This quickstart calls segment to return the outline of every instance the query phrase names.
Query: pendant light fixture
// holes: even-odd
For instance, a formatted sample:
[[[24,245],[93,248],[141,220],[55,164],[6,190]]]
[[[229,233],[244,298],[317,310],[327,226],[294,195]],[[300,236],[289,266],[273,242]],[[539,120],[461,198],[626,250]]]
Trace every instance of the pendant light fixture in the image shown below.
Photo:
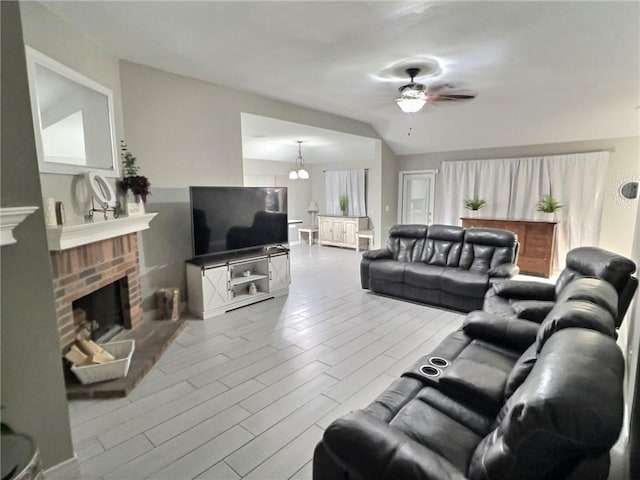
[[[298,140],[298,154],[295,163],[295,167],[290,171],[289,175],[289,179],[295,180],[296,179],[309,179],[309,173],[304,167],[304,161],[301,152],[301,145],[303,141]]]

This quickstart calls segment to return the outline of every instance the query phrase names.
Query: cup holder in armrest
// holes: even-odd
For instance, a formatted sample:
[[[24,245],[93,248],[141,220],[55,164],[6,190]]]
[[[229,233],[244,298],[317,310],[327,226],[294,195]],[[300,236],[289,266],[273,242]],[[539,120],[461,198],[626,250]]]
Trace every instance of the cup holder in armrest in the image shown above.
[[[426,355],[421,358],[402,374],[403,377],[410,377],[419,380],[424,384],[437,385],[441,376],[450,364],[450,361],[440,356]]]
[[[420,373],[426,376],[427,377],[436,377],[440,376],[441,372],[442,371],[438,368],[431,365],[422,365],[419,369]]]
[[[445,359],[441,357],[429,357],[429,362],[432,366],[440,368],[445,368],[449,366],[449,362]]]

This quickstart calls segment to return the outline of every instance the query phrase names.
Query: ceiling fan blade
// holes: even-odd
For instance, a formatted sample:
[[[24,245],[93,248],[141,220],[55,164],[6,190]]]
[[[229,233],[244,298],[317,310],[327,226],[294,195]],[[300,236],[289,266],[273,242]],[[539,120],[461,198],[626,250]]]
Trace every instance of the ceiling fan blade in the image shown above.
[[[477,95],[471,92],[459,93],[455,93],[452,92],[448,93],[444,93],[432,95],[428,95],[427,101],[432,102],[438,102],[461,101],[466,101],[474,99]]]
[[[427,88],[427,91],[429,94],[434,93],[440,92],[442,90],[446,88],[451,89],[455,88],[455,87],[452,83],[442,81],[444,82],[437,82],[429,84]]]

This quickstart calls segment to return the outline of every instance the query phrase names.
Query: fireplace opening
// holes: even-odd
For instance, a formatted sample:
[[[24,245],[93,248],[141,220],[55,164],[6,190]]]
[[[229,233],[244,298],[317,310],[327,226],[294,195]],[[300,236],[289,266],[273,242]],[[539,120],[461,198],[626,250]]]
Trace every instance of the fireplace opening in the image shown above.
[[[86,332],[90,333],[90,338],[100,344],[108,341],[124,328],[131,328],[128,281],[126,276],[91,293],[72,302],[72,307],[75,327],[77,333],[82,334]]]

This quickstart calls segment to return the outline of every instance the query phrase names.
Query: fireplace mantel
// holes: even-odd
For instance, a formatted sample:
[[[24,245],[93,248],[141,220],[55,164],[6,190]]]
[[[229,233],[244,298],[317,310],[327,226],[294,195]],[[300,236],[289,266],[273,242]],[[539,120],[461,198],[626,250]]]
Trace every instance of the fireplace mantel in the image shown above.
[[[47,238],[49,251],[58,251],[84,245],[91,243],[148,229],[151,221],[158,213],[146,213],[146,214],[131,216],[126,216],[104,220],[100,218],[78,224],[71,224],[55,227],[47,227]]]
[[[16,243],[17,241],[13,234],[13,230],[29,215],[36,211],[39,207],[35,206],[26,206],[24,207],[14,207],[0,208],[0,222],[1,226],[0,245],[8,245]]]

